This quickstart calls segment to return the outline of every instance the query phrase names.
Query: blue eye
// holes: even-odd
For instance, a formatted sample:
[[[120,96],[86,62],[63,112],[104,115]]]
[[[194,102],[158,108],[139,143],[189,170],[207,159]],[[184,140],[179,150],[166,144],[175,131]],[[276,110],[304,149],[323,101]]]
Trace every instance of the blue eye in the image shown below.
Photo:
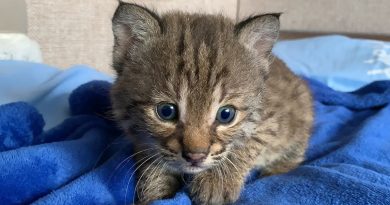
[[[232,122],[235,116],[236,111],[234,107],[230,106],[226,106],[219,108],[216,118],[220,123],[225,124]]]
[[[176,105],[169,103],[161,103],[157,105],[156,110],[157,115],[163,120],[171,121],[175,119],[176,119],[177,115],[177,110]]]

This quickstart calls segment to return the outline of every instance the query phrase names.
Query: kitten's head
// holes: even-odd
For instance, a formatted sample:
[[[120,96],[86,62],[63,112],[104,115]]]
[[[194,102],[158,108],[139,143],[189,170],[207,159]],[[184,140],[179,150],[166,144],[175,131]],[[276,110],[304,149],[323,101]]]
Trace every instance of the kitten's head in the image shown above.
[[[221,162],[232,147],[241,145],[255,133],[255,128],[261,122],[262,101],[264,81],[268,71],[271,49],[278,36],[279,26],[278,14],[271,14],[255,16],[235,25],[229,20],[221,16],[173,13],[160,16],[145,8],[132,4],[121,3],[113,18],[113,29],[115,40],[113,64],[118,76],[112,90],[112,100],[115,116],[123,128],[139,147],[149,151],[164,160],[170,168],[181,172],[192,173],[201,171]]]

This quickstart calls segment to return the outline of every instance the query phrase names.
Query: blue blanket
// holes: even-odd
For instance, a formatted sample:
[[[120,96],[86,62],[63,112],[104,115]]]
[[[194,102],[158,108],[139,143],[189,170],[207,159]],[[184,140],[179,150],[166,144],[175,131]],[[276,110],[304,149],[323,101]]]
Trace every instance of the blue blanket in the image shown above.
[[[42,64],[19,61],[0,61],[0,105],[13,102],[20,101],[26,102],[35,107],[42,115],[45,120],[44,130],[47,130],[57,125],[70,116],[70,112],[68,100],[70,93],[82,84],[92,80],[99,80],[112,81],[112,77],[106,75],[86,66],[80,65],[76,65],[67,69],[66,71],[62,71],[57,68]]]
[[[379,41],[364,39],[355,39],[337,35],[332,35],[328,36],[323,36],[294,40],[290,40],[278,42],[273,49],[273,53],[283,60],[296,74],[308,76],[317,80],[336,90],[345,91],[353,91],[371,82],[381,80],[390,80],[390,42]]]
[[[131,204],[134,199],[135,176],[133,175],[134,163],[130,157],[132,152],[130,145],[106,114],[109,108],[108,91],[111,83],[104,81],[93,81],[77,88],[69,97],[70,117],[54,128],[44,131],[44,119],[36,108],[24,102],[15,102],[0,106],[0,204]],[[246,185],[237,204],[354,204],[390,204],[390,87],[390,81],[374,82],[354,92],[348,93],[337,92],[315,81],[307,79],[315,98],[315,127],[310,143],[305,163],[297,169],[285,174],[261,178],[249,177]],[[174,204],[192,204],[184,187],[174,198],[154,202],[153,205]]]

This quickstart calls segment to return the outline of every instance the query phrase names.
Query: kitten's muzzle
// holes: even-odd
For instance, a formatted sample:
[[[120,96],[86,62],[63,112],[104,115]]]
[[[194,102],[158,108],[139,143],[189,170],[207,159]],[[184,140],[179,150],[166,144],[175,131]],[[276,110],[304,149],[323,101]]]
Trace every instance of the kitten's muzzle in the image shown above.
[[[206,153],[192,153],[184,152],[183,151],[182,156],[186,161],[191,163],[194,166],[198,166],[200,164],[206,159],[207,155]]]

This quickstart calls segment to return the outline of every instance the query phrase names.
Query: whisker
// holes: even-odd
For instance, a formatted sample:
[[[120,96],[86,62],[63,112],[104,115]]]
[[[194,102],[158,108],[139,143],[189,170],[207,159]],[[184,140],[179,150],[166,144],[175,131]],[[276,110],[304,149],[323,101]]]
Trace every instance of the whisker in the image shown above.
[[[138,169],[144,164],[152,158],[158,155],[158,154],[158,153],[151,156],[140,164],[133,172],[130,177],[127,184],[126,188],[125,197],[125,204],[127,204],[127,195],[130,182],[132,178]]]
[[[138,199],[139,197],[140,196],[138,190],[137,192],[137,188],[139,184],[139,183],[142,179],[142,178],[144,175],[151,167],[154,163],[162,158],[163,157],[159,157],[157,158],[149,164],[149,165],[143,172],[139,178],[136,184],[133,195],[135,196],[137,194]],[[135,197],[133,197],[133,205],[135,201]]]
[[[112,173],[109,178],[108,177],[107,183],[109,183],[114,175],[115,175],[115,172],[119,169],[123,169],[120,167],[125,167],[126,165],[130,160],[130,158],[135,157],[135,156],[140,154],[144,152],[154,150],[159,151],[158,149],[153,147],[149,147],[149,148],[144,149],[131,155],[127,157],[123,160],[117,165]],[[135,162],[135,164],[130,167],[129,170],[130,170],[136,165],[139,163],[144,159],[148,157],[149,156],[147,156]],[[150,145],[155,145],[151,143],[150,143]],[[144,144],[149,144],[147,143],[141,143]],[[128,174],[127,172],[126,176]]]
[[[235,164],[226,156],[224,156],[224,160],[225,158],[232,166],[233,164],[233,166],[239,174],[240,172]],[[229,153],[231,153],[230,151]]]
[[[220,190],[224,190],[223,183],[224,185],[223,180],[223,178],[222,173],[219,166],[217,166],[216,169],[218,173],[218,181],[220,182],[221,186],[222,189]]]
[[[133,154],[132,155],[127,157],[123,160],[116,166],[114,170],[110,176],[107,181],[107,185],[110,182],[115,173],[119,168],[120,170],[123,164],[123,167],[125,167],[127,163],[131,160],[131,158],[137,155],[149,150],[153,150],[155,148],[148,148],[150,149],[145,149]],[[130,167],[130,170],[138,163],[136,162],[135,164]],[[147,158],[148,156],[145,157],[140,160]]]
[[[160,159],[158,163],[157,163],[151,173],[151,176],[153,177],[149,177],[147,180],[147,183],[151,183],[150,182],[154,177],[154,176],[158,170],[159,166],[160,163],[164,161],[164,160],[161,159],[164,157],[160,157]],[[144,193],[143,191],[142,193]]]
[[[106,112],[102,114],[97,112],[93,113],[97,116],[109,121],[114,121],[116,120],[112,113],[110,112]]]
[[[223,175],[223,179],[225,179],[222,181],[225,181],[226,178],[227,180],[228,174],[226,171],[228,171],[225,161],[222,161],[222,164],[221,171]]]
[[[187,187],[189,185],[185,179],[184,177],[184,173],[181,173],[180,175],[183,182]]]
[[[116,140],[108,145],[99,155],[97,158],[97,160],[96,160],[92,169],[95,169],[102,156],[103,156],[106,151],[114,145],[121,144],[122,142],[121,143],[122,138],[121,140]],[[118,137],[120,138],[123,136]],[[121,150],[124,148],[119,149]]]
[[[149,149],[144,149],[133,154],[126,158],[130,158],[135,156],[146,151],[150,150],[154,150],[156,148],[147,148]]]

